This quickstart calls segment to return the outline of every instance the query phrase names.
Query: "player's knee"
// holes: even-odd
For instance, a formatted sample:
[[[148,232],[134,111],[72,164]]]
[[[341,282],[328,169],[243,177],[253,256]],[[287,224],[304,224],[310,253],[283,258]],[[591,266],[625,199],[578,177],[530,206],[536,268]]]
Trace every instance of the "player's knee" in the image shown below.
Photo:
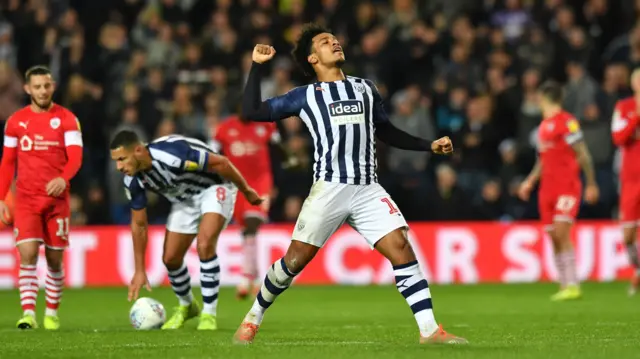
[[[292,272],[296,273],[300,273],[306,266],[314,257],[317,252],[318,252],[319,248],[309,244],[297,241],[292,241],[285,255],[284,259],[288,269]]]
[[[184,258],[180,256],[175,253],[167,252],[166,251],[163,255],[163,263],[167,269],[168,270],[174,270],[179,269],[182,265]]]
[[[636,242],[637,235],[636,230],[635,228],[625,228],[623,231],[623,239],[625,244],[631,244]]]
[[[62,269],[63,265],[63,259],[61,254],[59,255],[55,254],[50,256],[47,252],[46,259],[47,265],[51,270],[58,271]],[[57,251],[60,252],[62,251]]]
[[[215,254],[215,249],[216,247],[214,241],[210,240],[200,240],[200,238],[199,237],[197,244],[197,251],[200,259],[208,259],[214,256]]]
[[[411,245],[406,235],[406,230],[403,228],[398,228],[385,236],[375,244],[375,249],[385,256],[391,263],[393,265],[402,265],[416,260],[416,257]]]
[[[20,257],[20,263],[23,265],[36,265],[38,260],[40,245],[38,242],[28,242],[24,243],[21,243],[17,246]]]

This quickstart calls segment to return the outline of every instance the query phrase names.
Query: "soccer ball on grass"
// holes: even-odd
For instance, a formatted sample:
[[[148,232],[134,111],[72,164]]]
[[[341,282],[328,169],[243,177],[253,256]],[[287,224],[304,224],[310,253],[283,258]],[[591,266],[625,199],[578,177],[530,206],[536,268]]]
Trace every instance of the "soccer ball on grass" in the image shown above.
[[[158,329],[166,322],[166,312],[162,304],[156,300],[148,297],[142,297],[135,301],[130,310],[129,316],[131,324],[136,330],[145,330]]]

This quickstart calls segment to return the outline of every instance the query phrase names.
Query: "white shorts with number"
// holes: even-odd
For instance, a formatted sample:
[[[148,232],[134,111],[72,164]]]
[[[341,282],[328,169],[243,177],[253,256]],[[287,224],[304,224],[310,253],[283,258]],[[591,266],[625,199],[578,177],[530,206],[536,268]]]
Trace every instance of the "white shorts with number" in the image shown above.
[[[223,184],[221,185],[215,185],[183,202],[173,204],[167,222],[167,230],[172,232],[186,234],[197,234],[201,217],[206,213],[216,213],[222,215],[226,220],[225,227],[232,218],[237,192],[237,188],[232,184]]]
[[[312,187],[309,195],[303,205],[293,233],[293,239],[321,248],[343,223],[347,223],[364,237],[372,248],[382,237],[396,229],[408,227],[407,222],[385,189],[377,183],[369,185],[355,185],[318,181]]]

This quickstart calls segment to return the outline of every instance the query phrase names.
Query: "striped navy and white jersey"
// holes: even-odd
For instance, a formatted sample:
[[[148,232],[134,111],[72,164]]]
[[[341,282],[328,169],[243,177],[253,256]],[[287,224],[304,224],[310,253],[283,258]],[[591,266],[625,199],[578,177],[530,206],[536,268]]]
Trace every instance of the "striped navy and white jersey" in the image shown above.
[[[339,183],[365,185],[377,182],[377,163],[374,132],[376,123],[390,121],[383,107],[382,98],[372,81],[348,76],[345,80],[330,82],[320,82],[296,88],[283,95],[267,100],[273,119],[281,119],[293,116],[299,116],[310,131],[315,146],[314,182],[320,180]]]
[[[216,153],[202,141],[177,135],[171,135],[159,138],[147,145],[152,161],[152,168],[146,171],[142,171],[133,176],[125,176],[124,181],[126,194],[130,201],[131,208],[136,210],[145,208],[147,204],[146,189],[163,196],[173,203],[182,202],[200,193],[214,185],[228,183],[225,179],[215,173],[207,172],[208,153]]]

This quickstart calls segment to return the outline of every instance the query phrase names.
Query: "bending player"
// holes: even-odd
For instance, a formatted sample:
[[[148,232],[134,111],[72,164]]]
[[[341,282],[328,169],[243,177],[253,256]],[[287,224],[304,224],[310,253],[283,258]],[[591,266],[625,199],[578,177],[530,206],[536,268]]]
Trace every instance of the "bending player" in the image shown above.
[[[636,69],[631,75],[631,85],[634,92],[633,96],[619,101],[616,105],[612,121],[612,131],[613,143],[620,148],[622,156],[622,164],[619,177],[621,187],[619,205],[619,219],[622,225],[624,243],[627,249],[629,260],[634,270],[628,295],[635,295],[640,281],[640,262],[638,258],[637,235],[637,228],[640,221],[640,132],[638,128],[638,116],[640,112],[640,70]]]
[[[82,136],[77,118],[67,109],[51,101],[56,85],[47,67],[37,66],[26,71],[25,90],[31,98],[31,104],[13,114],[6,123],[3,156],[0,168],[0,198],[5,198],[12,182],[17,165],[19,169],[16,182],[14,229],[20,260],[19,282],[20,298],[23,315],[17,323],[19,329],[29,329],[38,327],[35,312],[37,294],[39,289],[36,267],[41,243],[45,245],[45,256],[48,269],[45,283],[46,305],[44,329],[59,330],[60,321],[57,313],[60,303],[64,281],[63,260],[64,249],[68,246],[70,208],[69,203],[69,182],[80,169],[82,162]],[[0,221],[9,217],[7,204],[0,200]]]
[[[584,198],[587,203],[593,204],[598,201],[599,191],[595,178],[595,174],[589,150],[584,142],[579,123],[571,114],[564,111],[561,106],[563,94],[562,86],[553,82],[547,82],[540,87],[538,96],[543,117],[538,134],[538,158],[534,167],[519,189],[519,197],[527,202],[534,185],[540,180],[539,197],[539,209],[541,220],[553,243],[560,290],[552,296],[552,300],[559,301],[576,299],[581,296],[573,246],[571,239],[571,227],[578,214],[582,193],[582,185],[580,177],[580,168],[584,172],[586,183]]]
[[[235,335],[235,342],[247,344],[253,341],[265,313],[277,297],[289,287],[296,275],[300,273],[334,232],[346,221],[364,237],[368,243],[386,257],[393,266],[398,291],[404,296],[413,313],[419,328],[421,343],[467,343],[466,340],[443,331],[434,318],[429,286],[420,269],[415,255],[407,239],[407,223],[391,198],[377,182],[375,142],[374,135],[388,144],[402,149],[434,152],[440,154],[450,154],[453,150],[450,139],[444,138],[433,142],[410,136],[391,125],[382,105],[382,99],[372,81],[345,76],[341,70],[345,57],[339,42],[328,30],[315,25],[306,25],[292,53],[307,75],[315,75],[319,82],[296,88],[284,95],[262,102],[260,88],[262,64],[274,58],[275,50],[268,45],[257,45],[253,52],[253,63],[243,97],[243,116],[255,121],[275,121],[298,115],[308,128],[315,144],[314,184],[304,204],[293,233],[293,239],[285,256],[270,267],[255,301]]]
[[[243,198],[238,198],[235,205],[234,216],[234,221],[242,227],[243,241],[243,278],[237,289],[237,297],[244,300],[251,291],[256,292],[261,288],[261,281],[257,281],[258,272],[257,262],[256,238],[260,226],[268,220],[269,206],[269,199],[273,186],[269,148],[270,143],[281,144],[279,132],[274,123],[255,123],[234,116],[221,123],[216,131],[213,141],[239,170],[245,177],[250,186],[255,189],[260,196],[266,199],[261,205],[253,205]]]
[[[218,236],[232,217],[234,204],[238,189],[244,195],[248,202],[257,205],[264,201],[246,182],[242,176],[226,157],[216,154],[201,141],[191,138],[175,135],[160,138],[147,145],[143,144],[133,131],[120,131],[111,142],[111,158],[116,162],[118,170],[125,174],[124,181],[127,195],[130,200],[132,216],[131,224],[135,259],[135,272],[129,287],[129,301],[137,299],[142,285],[150,289],[146,273],[145,255],[148,237],[147,201],[145,190],[150,190],[163,196],[173,203],[167,223],[167,230],[164,243],[163,260],[168,272],[171,285],[180,302],[171,318],[163,325],[162,329],[176,329],[182,327],[185,321],[200,315],[198,330],[217,330],[216,312],[220,279],[220,269],[216,251]],[[195,237],[200,260],[200,275],[203,309],[193,297],[190,277],[184,258]]]

